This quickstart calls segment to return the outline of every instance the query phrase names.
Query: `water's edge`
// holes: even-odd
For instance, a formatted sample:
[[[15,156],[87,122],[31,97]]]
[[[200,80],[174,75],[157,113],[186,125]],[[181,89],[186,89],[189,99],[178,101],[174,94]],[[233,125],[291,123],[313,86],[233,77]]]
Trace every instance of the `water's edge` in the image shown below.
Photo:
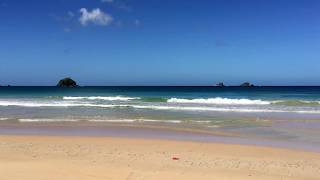
[[[140,125],[121,123],[90,123],[90,126],[86,123],[82,124],[81,123],[67,122],[60,123],[52,122],[32,122],[25,124],[0,124],[0,135],[25,136],[58,136],[91,137],[108,137],[142,139],[150,139],[169,140],[198,142],[209,143],[237,144],[242,145],[252,145],[256,146],[288,149],[295,150],[316,152],[320,152],[320,148],[309,144],[298,143],[271,139],[259,139],[254,137],[250,138],[234,133],[219,131],[214,132],[201,129],[195,129],[187,127],[175,127],[166,125],[152,124],[138,124]]]

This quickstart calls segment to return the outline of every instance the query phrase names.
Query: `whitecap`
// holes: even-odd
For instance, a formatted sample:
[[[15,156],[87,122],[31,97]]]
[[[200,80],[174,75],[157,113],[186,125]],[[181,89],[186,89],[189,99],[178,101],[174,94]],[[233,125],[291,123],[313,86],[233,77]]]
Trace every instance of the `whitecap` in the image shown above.
[[[172,98],[168,99],[168,101],[166,102],[173,103],[182,103],[199,104],[207,104],[226,105],[268,105],[272,103],[268,101],[259,100],[241,99],[233,99],[217,97],[215,98],[211,98],[203,99],[205,98],[192,99],[188,99]]]
[[[80,120],[72,119],[38,119],[34,118],[36,119],[18,119],[19,122],[76,122]]]
[[[137,97],[132,97],[116,96],[88,96],[84,97],[78,96],[66,96],[62,98],[65,100],[100,100],[117,101],[128,101],[136,99],[141,99]]]
[[[246,108],[242,107],[219,107],[197,106],[177,106],[143,105],[137,105],[123,104],[119,105],[113,104],[101,104],[79,103],[56,102],[40,103],[42,102],[34,102],[14,101],[0,101],[0,106],[11,106],[34,107],[80,107],[113,108],[130,108],[143,109],[166,110],[172,110],[195,111],[205,111],[228,112],[233,112],[254,113],[258,113],[262,112],[270,113],[274,112],[281,113],[290,113],[313,114],[320,114],[320,110],[296,110],[274,109],[260,108],[250,107]]]

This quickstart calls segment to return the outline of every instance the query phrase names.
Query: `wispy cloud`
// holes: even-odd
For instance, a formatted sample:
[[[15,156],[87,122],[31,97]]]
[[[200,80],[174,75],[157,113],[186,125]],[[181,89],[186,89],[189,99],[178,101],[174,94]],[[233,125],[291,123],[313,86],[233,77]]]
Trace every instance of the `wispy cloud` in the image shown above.
[[[49,18],[50,17],[54,20],[60,25],[63,27],[63,31],[66,32],[71,32],[78,24],[78,22],[74,20],[76,20],[76,14],[74,12],[70,11],[69,11],[62,15],[60,15],[52,13],[49,14]]]
[[[127,4],[127,3],[122,0],[99,0],[103,3],[110,4],[112,6],[116,8],[121,9],[127,11],[132,11],[132,8],[128,5]]]
[[[71,19],[72,18],[76,15],[71,11],[68,11],[68,15]]]
[[[101,0],[101,2],[106,3],[111,3],[115,1],[113,0]]]
[[[84,26],[88,25],[90,23],[97,25],[106,26],[110,25],[112,23],[113,19],[113,17],[109,14],[106,13],[102,11],[98,8],[92,10],[91,12],[89,11],[85,8],[81,8],[80,11],[81,15],[79,19],[80,24]]]
[[[228,43],[223,40],[215,40],[214,45],[217,47],[225,47],[229,45]]]
[[[68,11],[66,14],[62,15],[52,14],[52,13],[48,15],[51,17],[55,20],[59,22],[68,22],[72,21],[75,15],[72,11]]]
[[[120,20],[119,20],[115,22],[115,25],[118,27],[122,27],[123,26],[123,22]]]
[[[71,48],[65,48],[63,51],[64,54],[70,54],[72,50]]]
[[[135,21],[134,19],[134,25],[139,26],[141,24],[140,20],[136,19]]]
[[[62,31],[67,32],[71,32],[71,28],[67,27],[66,27],[62,29],[64,30]]]
[[[0,5],[2,7],[8,7],[8,5],[4,2],[3,1]]]

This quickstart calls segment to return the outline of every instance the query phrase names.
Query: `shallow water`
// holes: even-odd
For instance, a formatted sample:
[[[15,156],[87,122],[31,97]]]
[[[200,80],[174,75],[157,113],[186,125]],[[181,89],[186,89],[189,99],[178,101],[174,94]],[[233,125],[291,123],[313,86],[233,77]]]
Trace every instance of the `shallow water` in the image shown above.
[[[75,124],[84,124],[110,123],[133,124],[137,126],[147,125],[199,129],[211,132],[225,132],[235,137],[240,142],[250,142],[254,144],[267,141],[271,144],[292,144],[289,146],[301,146],[310,149],[318,149],[320,145],[320,87],[226,87],[222,88],[218,87],[82,87],[73,89],[52,87],[0,87],[0,124],[2,128],[9,124],[14,125],[17,129],[16,134],[20,126],[35,123],[46,123],[69,122]],[[195,139],[188,135],[185,135],[186,139]]]

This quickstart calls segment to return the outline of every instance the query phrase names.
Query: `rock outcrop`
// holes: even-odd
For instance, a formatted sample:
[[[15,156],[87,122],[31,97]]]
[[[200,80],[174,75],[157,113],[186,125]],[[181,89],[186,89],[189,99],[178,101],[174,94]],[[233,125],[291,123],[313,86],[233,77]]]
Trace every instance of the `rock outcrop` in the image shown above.
[[[224,83],[222,82],[220,82],[216,84],[216,86],[221,87],[225,87]]]
[[[253,87],[254,85],[248,82],[245,82],[240,85],[242,87]]]
[[[61,79],[58,83],[57,86],[60,87],[78,87],[77,83],[72,79],[68,77],[68,78]]]

